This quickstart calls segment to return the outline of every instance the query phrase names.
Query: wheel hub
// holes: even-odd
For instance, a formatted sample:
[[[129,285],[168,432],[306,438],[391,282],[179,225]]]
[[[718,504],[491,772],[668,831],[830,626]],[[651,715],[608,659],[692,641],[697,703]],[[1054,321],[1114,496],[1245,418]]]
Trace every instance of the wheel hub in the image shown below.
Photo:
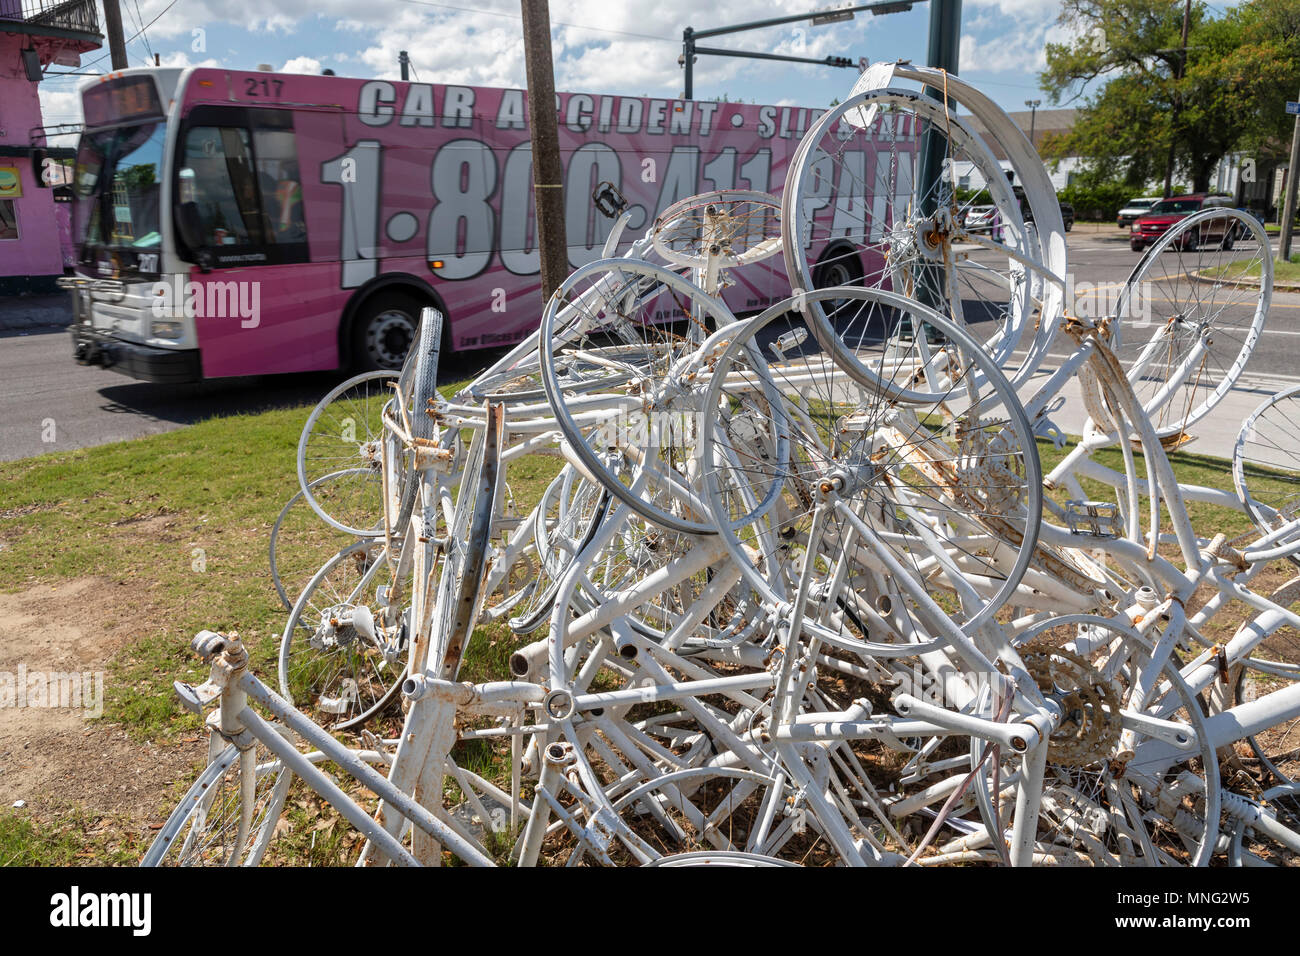
[[[414,339],[415,329],[410,317],[405,312],[387,311],[373,318],[368,327],[366,341],[368,350],[379,363],[387,367],[400,367]]]

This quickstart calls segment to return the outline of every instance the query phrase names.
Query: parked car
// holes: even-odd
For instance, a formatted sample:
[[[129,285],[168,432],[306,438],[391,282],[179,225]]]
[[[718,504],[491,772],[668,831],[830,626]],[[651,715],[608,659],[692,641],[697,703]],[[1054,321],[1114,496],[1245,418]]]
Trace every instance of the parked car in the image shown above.
[[[971,207],[965,214],[964,227],[968,232],[975,233],[991,232],[998,219],[998,208],[993,205],[980,205]]]
[[[1160,200],[1145,214],[1136,219],[1130,228],[1130,246],[1133,251],[1141,251],[1159,240],[1164,233],[1182,219],[1203,209],[1216,208],[1232,209],[1232,198],[1228,195],[1203,193],[1178,196]],[[1211,219],[1201,224],[1200,229],[1187,231],[1179,241],[1180,249],[1193,250],[1199,245],[1217,243],[1224,249],[1232,249],[1236,228],[1233,220],[1225,216],[1221,219]]]
[[[980,205],[971,207],[962,213],[961,224],[966,231],[973,233],[993,233],[1002,223],[997,207],[992,205]],[[1060,208],[1066,232],[1071,231],[1075,220],[1074,208],[1069,202],[1059,202]],[[1019,187],[1012,187],[1020,203],[1022,216],[1027,223],[1033,223],[1032,212]]]
[[[1023,220],[1027,223],[1033,223],[1033,213],[1026,194],[1021,186],[1013,184],[1012,191],[1019,204]],[[1073,205],[1058,199],[1058,203],[1062,217],[1065,231],[1070,231],[1074,225],[1075,215]]]
[[[1130,227],[1135,220],[1150,210],[1153,205],[1160,201],[1160,197],[1140,197],[1129,200],[1119,211],[1117,215],[1117,226],[1122,229]]]
[[[1060,201],[1059,204],[1065,231],[1068,232],[1072,230],[1075,220],[1075,215],[1074,208],[1071,203]]]
[[[1259,209],[1247,207],[1238,207],[1239,211],[1244,213],[1258,221],[1261,227],[1265,226],[1266,222],[1264,213]],[[1250,236],[1251,232],[1246,223],[1240,223],[1235,238],[1237,240],[1243,240]]]

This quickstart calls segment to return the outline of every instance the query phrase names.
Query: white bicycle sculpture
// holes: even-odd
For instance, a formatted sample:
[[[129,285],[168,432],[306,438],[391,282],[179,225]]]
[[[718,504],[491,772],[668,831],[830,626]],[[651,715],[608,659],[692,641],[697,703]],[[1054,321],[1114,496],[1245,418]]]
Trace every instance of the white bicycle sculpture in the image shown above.
[[[212,668],[206,684],[176,687],[186,705],[209,716],[210,762],[147,853],[144,863],[251,865],[266,860],[292,788],[310,788],[364,837],[350,863],[387,864],[738,865],[1296,865],[1300,860],[1300,578],[1277,582],[1277,569],[1300,562],[1295,390],[1273,397],[1244,422],[1233,465],[1236,494],[1179,483],[1168,457],[1238,380],[1266,319],[1271,288],[1267,241],[1251,219],[1219,209],[1184,219],[1141,259],[1110,315],[1081,318],[1066,300],[1065,234],[1045,170],[1011,120],[971,85],[932,69],[876,66],[802,138],[782,196],[724,190],[679,201],[617,257],[628,214],[618,215],[602,258],[575,271],[544,307],[538,331],[449,397],[435,390],[442,316],[426,309],[418,342],[400,375],[353,379],[333,391],[310,417],[299,448],[300,500],[344,538],[334,554],[285,510],[271,547],[275,578],[289,608],[275,690],[254,676],[240,641],[203,631],[193,645]],[[725,290],[781,252],[792,295],[751,318],[734,316]],[[968,231],[955,169],[983,178],[999,215],[993,232]],[[1243,263],[1192,241],[1215,216],[1260,251]],[[1193,525],[1189,504],[1237,510],[1254,530],[1236,540]],[[1050,418],[1076,378],[1089,421],[1073,447]],[[319,562],[315,575],[278,573],[294,546]],[[1039,463],[1040,438],[1061,448],[1051,469]],[[1008,155],[1022,194],[1004,176],[996,155]],[[1070,355],[1047,370],[1049,349]]]

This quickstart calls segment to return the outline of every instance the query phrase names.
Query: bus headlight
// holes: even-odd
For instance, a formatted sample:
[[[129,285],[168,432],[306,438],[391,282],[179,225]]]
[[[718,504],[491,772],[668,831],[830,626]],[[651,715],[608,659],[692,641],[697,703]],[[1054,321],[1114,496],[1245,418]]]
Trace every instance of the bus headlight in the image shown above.
[[[182,325],[179,321],[156,320],[151,321],[151,336],[160,338],[177,339],[182,338],[183,332]]]

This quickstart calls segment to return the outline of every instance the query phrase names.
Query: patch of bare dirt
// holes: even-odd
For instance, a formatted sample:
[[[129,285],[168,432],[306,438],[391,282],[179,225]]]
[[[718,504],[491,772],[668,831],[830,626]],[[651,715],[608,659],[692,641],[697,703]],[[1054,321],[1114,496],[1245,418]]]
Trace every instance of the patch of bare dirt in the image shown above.
[[[175,512],[159,511],[139,514],[112,522],[108,525],[115,528],[122,527],[130,528],[133,533],[142,537],[165,538],[164,532],[170,530],[175,523]]]
[[[205,742],[160,746],[132,739],[124,730],[86,716],[104,699],[95,673],[108,680],[109,662],[136,629],[129,623],[106,625],[106,619],[131,622],[130,608],[143,603],[135,587],[120,587],[100,578],[86,576],[53,586],[41,585],[17,594],[0,594],[0,807],[9,807],[21,799],[33,815],[70,805],[101,813],[124,814],[141,821],[152,821],[174,782],[205,755]],[[93,676],[77,681],[82,695],[79,707],[68,680],[62,682],[60,706],[17,706],[24,692],[29,704],[39,702],[42,685],[48,699],[51,674]],[[17,687],[19,677],[25,678],[25,692]]]

